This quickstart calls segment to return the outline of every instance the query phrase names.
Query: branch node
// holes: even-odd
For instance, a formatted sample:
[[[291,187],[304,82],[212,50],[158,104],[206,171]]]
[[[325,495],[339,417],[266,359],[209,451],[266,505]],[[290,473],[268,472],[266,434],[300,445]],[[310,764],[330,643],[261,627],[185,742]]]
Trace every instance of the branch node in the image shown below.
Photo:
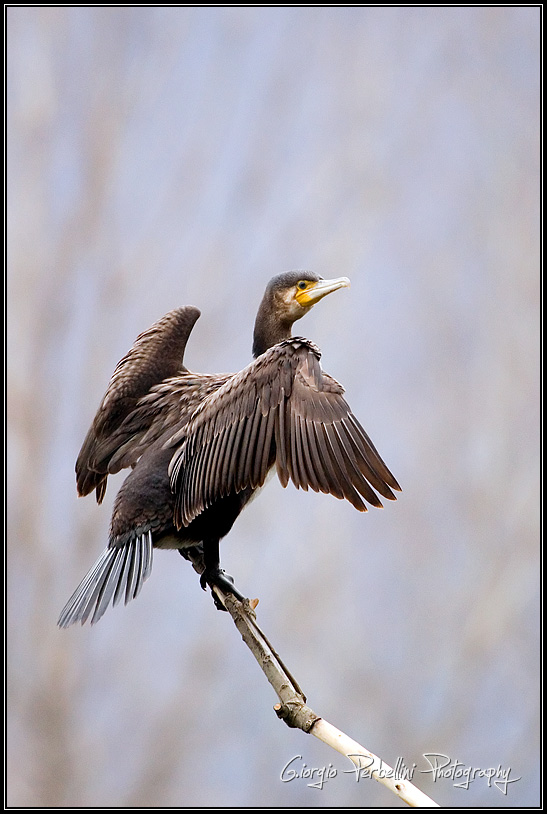
[[[319,716],[308,706],[303,692],[257,623],[255,610],[258,600],[239,600],[232,594],[226,594],[214,585],[212,591],[220,604],[224,606],[231,616],[245,643],[249,648],[278,696],[279,701],[274,707],[277,717],[292,728],[298,728],[313,735],[350,760],[361,770],[361,757],[366,757],[379,769],[371,774],[373,778],[387,787],[411,807],[439,807],[436,803],[409,782],[394,781],[392,769],[382,760]],[[191,561],[194,568],[200,575],[204,571],[203,552],[195,547],[186,551],[184,556]]]
[[[302,729],[304,732],[309,733],[316,722],[320,717],[309,707],[302,701],[296,700],[292,700],[284,703],[279,703],[273,706],[277,716],[286,723],[289,727]]]

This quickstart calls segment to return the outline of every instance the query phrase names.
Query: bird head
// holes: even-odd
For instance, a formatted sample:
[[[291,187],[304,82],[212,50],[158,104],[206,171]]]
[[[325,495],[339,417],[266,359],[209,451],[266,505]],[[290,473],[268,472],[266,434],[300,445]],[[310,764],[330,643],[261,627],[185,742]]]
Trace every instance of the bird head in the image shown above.
[[[261,354],[269,347],[289,337],[293,323],[302,317],[320,300],[328,294],[343,287],[349,287],[350,283],[348,277],[343,277],[327,280],[310,271],[291,271],[276,276],[269,282],[257,315],[255,326],[253,353],[255,357]]]

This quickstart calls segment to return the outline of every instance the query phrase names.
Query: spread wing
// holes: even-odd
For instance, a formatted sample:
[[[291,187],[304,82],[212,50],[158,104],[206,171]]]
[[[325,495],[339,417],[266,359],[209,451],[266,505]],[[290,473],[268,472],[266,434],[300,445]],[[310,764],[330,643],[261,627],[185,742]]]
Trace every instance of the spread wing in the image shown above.
[[[360,511],[367,511],[365,501],[375,506],[382,506],[376,492],[390,500],[396,499],[392,489],[401,490],[399,485],[385,464],[343,397],[344,390],[338,382],[321,371],[319,349],[308,340],[293,337],[271,348],[242,371],[229,379],[202,403],[182,433],[172,437],[170,444],[179,444],[169,467],[172,488],[176,496],[175,523],[184,527],[219,498],[234,491],[263,486],[269,468],[275,464],[279,478],[284,487],[291,479],[297,488],[311,489],[347,499]]]
[[[186,372],[183,363],[183,356],[187,341],[194,324],[200,315],[200,310],[191,306],[185,306],[168,313],[147,330],[138,336],[133,346],[116,367],[96,416],[83,444],[76,465],[78,495],[87,495],[95,488],[98,503],[102,501],[106,488],[108,474],[135,463],[142,451],[137,442],[148,431],[158,415],[157,398],[155,408],[144,409],[120,430],[142,397],[149,393],[152,388],[168,378]],[[155,435],[159,434],[163,428],[159,426]]]

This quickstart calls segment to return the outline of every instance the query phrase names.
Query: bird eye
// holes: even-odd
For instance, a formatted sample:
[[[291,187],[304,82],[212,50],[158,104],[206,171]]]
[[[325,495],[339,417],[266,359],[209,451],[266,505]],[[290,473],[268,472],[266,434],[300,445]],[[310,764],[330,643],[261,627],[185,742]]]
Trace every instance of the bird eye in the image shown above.
[[[308,285],[306,281],[299,281],[297,284],[298,289],[303,290],[307,288],[307,284]]]

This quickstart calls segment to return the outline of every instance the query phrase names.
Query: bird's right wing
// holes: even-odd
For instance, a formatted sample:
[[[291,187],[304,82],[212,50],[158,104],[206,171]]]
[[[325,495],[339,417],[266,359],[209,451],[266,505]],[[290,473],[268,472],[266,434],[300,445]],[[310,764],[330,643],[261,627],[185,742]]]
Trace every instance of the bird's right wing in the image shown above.
[[[182,434],[176,435],[170,441],[176,448],[169,468],[172,488],[176,496],[175,521],[179,527],[186,526],[214,502],[229,493],[263,486],[269,468],[275,464],[280,481],[285,487],[290,479],[297,487],[329,493],[341,499],[346,498],[360,511],[366,511],[365,500],[376,506],[382,505],[374,489],[388,499],[395,500],[392,489],[401,489],[344,399],[342,386],[321,370],[319,349],[308,340],[295,337],[275,345],[242,371],[231,378],[203,402]]]
[[[76,463],[77,488],[79,495],[87,495],[95,488],[98,503],[102,501],[106,488],[108,474],[117,470],[112,468],[113,459],[123,446],[123,455],[118,455],[124,466],[132,466],[140,453],[133,441],[149,429],[156,416],[154,410],[141,410],[137,420],[120,432],[121,427],[134,410],[139,400],[163,380],[184,372],[183,356],[189,335],[201,312],[193,306],[185,306],[169,312],[147,330],[138,336],[133,346],[117,365],[96,415],[84,441]]]

